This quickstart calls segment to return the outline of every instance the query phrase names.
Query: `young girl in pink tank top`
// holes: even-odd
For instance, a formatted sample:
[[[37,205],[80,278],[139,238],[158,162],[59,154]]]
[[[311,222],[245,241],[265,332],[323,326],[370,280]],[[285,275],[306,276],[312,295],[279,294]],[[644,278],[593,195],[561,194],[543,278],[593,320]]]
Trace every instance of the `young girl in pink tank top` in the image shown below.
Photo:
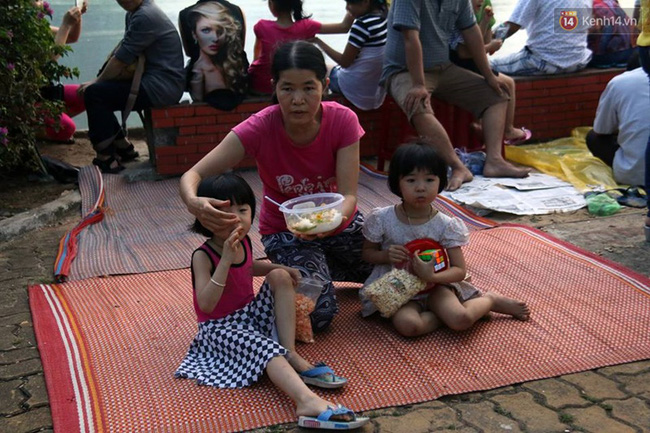
[[[194,305],[198,321],[198,332],[191,345],[185,358],[175,373],[175,377],[195,379],[198,384],[227,388],[240,388],[254,384],[265,371],[272,382],[288,395],[296,404],[299,425],[320,428],[333,428],[337,425],[346,424],[348,428],[356,428],[368,422],[368,418],[357,417],[351,410],[323,399],[314,393],[306,384],[327,388],[337,388],[345,385],[347,380],[338,376],[325,364],[313,365],[300,356],[295,350],[295,288],[302,276],[297,269],[262,261],[253,260],[251,242],[247,234],[250,229],[255,211],[255,196],[249,185],[239,176],[229,173],[207,178],[199,184],[197,195],[211,199],[228,201],[230,205],[221,209],[232,214],[240,221],[234,229],[227,228],[213,233],[206,229],[198,220],[194,223],[193,230],[210,238],[192,254],[191,267]],[[267,276],[256,296],[253,287],[253,276]],[[275,328],[277,339],[273,338]]]

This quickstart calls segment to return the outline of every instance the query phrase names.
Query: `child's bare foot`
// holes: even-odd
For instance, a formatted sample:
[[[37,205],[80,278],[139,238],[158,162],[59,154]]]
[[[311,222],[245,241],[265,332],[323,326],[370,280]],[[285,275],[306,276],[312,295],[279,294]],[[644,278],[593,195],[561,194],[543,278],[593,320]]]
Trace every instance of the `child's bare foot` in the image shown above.
[[[473,178],[472,173],[463,165],[459,166],[452,169],[452,174],[448,181],[447,187],[446,189],[450,191],[454,191],[461,187],[464,182],[470,182]]]
[[[528,176],[531,170],[529,167],[518,167],[502,159],[486,160],[483,172],[483,176],[488,177],[504,177],[523,178]]]
[[[530,317],[530,311],[526,303],[524,302],[509,298],[490,292],[489,292],[484,296],[490,297],[493,301],[493,305],[491,311],[503,314],[510,315],[518,320],[527,321]]]

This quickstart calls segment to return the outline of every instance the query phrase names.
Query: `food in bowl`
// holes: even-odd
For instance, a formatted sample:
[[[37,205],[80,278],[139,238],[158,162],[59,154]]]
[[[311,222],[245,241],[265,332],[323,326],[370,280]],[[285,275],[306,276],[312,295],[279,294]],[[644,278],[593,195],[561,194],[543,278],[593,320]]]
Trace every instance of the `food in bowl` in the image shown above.
[[[292,233],[309,235],[323,233],[336,229],[341,224],[342,218],[341,208],[344,198],[341,194],[335,193],[317,193],[298,197],[284,202],[280,208],[284,215],[287,227]]]

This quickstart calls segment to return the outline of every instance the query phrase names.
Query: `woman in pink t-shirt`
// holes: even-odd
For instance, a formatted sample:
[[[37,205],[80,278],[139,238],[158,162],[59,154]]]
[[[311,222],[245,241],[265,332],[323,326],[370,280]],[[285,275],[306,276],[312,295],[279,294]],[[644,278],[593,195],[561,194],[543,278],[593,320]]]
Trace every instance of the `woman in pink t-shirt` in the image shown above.
[[[362,282],[369,274],[371,267],[361,260],[363,216],[357,211],[357,191],[359,156],[359,140],[364,133],[353,111],[335,102],[322,102],[322,97],[327,85],[327,70],[321,51],[313,45],[304,41],[293,41],[279,47],[273,58],[272,74],[277,103],[253,115],[238,125],[223,139],[221,143],[186,173],[181,178],[181,195],[189,210],[210,230],[235,226],[238,219],[221,211],[227,202],[197,197],[197,185],[206,177],[222,173],[232,168],[248,154],[256,159],[265,194],[279,203],[301,195],[322,192],[338,192],[345,197],[342,209],[344,219],[340,226],[330,232],[314,236],[297,236],[288,231],[282,215],[276,205],[263,200],[259,225],[266,254],[272,262],[300,269],[303,276],[318,279],[326,283],[310,320],[315,331],[326,329],[338,310],[332,280]]]
[[[304,15],[302,0],[269,0],[268,4],[270,11],[277,20],[261,20],[255,24],[254,29],[256,40],[254,47],[254,60],[248,70],[251,82],[251,88],[254,92],[268,94],[273,92],[271,81],[271,60],[274,50],[279,46],[288,41],[312,39],[317,33],[327,34],[338,33],[346,33],[350,28],[354,18],[348,13],[341,23],[329,24],[323,24],[310,18],[311,15]]]

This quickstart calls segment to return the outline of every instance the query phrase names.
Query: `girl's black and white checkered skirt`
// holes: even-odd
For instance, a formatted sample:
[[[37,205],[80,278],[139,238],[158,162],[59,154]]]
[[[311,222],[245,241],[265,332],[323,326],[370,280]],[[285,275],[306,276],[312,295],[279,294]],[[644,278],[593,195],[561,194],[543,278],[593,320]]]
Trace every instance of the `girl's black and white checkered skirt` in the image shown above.
[[[270,288],[266,282],[262,286],[259,293],[251,303],[225,317],[204,322],[198,323],[198,332],[191,345],[185,358],[175,373],[175,377],[195,379],[199,385],[207,385],[222,388],[240,388],[248,386],[259,380],[270,360],[274,357],[288,353],[285,348],[271,338],[275,319],[274,314],[274,299]]]

